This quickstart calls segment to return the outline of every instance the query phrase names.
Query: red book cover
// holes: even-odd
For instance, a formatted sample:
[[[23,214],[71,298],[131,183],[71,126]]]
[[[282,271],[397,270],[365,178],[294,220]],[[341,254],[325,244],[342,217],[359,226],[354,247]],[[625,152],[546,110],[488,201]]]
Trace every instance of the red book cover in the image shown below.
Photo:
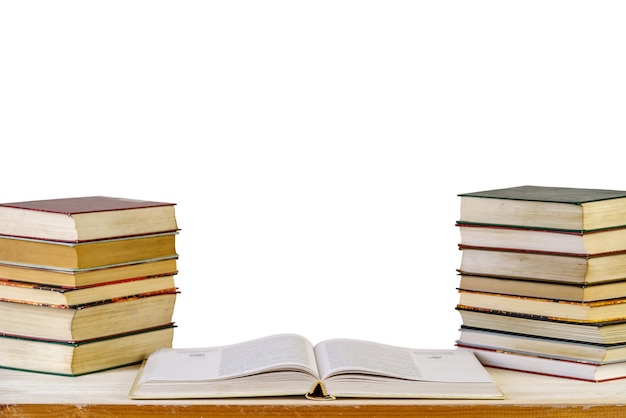
[[[174,203],[103,196],[89,196],[6,203],[0,203],[0,235],[25,238],[69,242],[80,242],[111,238],[136,236],[178,230],[174,210]]]
[[[176,204],[172,203],[141,200],[102,196],[90,196],[88,197],[79,197],[29,201],[9,203],[2,203],[0,206],[29,210],[56,213],[70,215],[74,214],[133,209],[161,206],[172,206]]]

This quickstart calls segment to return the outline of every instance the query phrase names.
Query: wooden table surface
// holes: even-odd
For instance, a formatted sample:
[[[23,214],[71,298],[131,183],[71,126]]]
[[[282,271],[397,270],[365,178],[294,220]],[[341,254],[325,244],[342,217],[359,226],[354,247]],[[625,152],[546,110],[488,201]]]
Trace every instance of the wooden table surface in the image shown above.
[[[33,417],[93,417],[97,416],[138,417],[151,417],[173,415],[184,417],[235,417],[244,415],[249,417],[286,416],[311,417],[418,417],[466,417],[480,418],[533,417],[577,417],[614,418],[626,415],[626,379],[600,383],[593,383],[488,368],[508,399],[503,400],[354,400],[314,401],[301,398],[158,401],[130,400],[127,395],[139,367],[127,367],[120,369],[73,378],[0,369],[0,416]]]

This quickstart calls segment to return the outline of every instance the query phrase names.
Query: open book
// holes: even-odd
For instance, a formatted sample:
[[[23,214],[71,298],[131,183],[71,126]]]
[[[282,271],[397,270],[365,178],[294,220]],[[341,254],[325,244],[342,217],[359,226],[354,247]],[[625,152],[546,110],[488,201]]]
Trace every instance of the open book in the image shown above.
[[[312,399],[332,399],[336,397],[397,398],[503,399],[503,394],[486,370],[468,349],[410,349],[357,340],[343,339],[328,340],[315,345],[302,336],[291,334],[280,334],[237,344],[210,348],[182,349],[160,349],[151,354],[141,367],[129,394],[131,399],[159,399],[253,397],[303,395]]]

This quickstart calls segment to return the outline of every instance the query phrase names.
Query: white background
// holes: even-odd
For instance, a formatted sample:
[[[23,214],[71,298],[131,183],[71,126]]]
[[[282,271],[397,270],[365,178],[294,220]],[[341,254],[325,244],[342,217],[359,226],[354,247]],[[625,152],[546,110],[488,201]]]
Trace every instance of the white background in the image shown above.
[[[332,337],[352,337],[414,347],[451,347],[458,334],[457,286],[459,193],[528,184],[554,186],[626,189],[624,154],[626,103],[626,7],[622,1],[192,1],[23,1],[0,2],[0,80],[1,202],[90,195],[105,195],[175,202],[180,231],[178,238],[180,295],[175,312],[177,347],[227,344],[279,332],[298,332],[315,342]]]

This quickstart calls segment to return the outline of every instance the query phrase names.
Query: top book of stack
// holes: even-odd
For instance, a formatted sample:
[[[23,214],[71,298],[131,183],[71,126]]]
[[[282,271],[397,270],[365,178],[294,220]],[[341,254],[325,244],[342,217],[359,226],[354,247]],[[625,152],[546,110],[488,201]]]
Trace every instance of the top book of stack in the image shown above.
[[[626,226],[626,191],[595,189],[529,186],[516,187],[461,194],[461,220],[457,223],[476,224],[504,225],[528,228],[541,228],[585,232]]]
[[[90,197],[68,198],[9,203],[0,204],[0,235],[34,239],[76,243],[115,238],[120,238],[178,231],[173,203],[160,202],[101,196],[91,196]]]

